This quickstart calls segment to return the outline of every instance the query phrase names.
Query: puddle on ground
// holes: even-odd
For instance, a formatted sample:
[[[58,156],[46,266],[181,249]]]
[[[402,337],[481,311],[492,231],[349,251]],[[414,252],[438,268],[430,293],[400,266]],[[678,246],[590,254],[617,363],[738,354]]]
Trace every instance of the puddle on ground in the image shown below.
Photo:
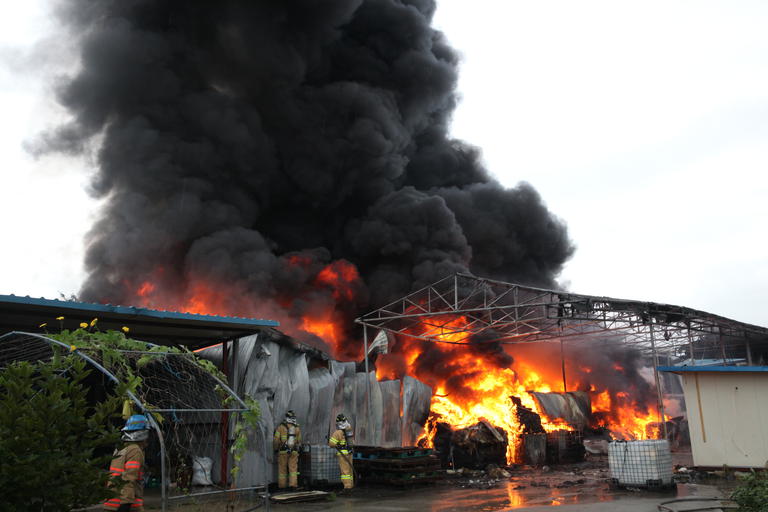
[[[501,481],[494,488],[482,480],[456,480],[450,484],[446,483],[430,492],[430,498],[424,497],[424,509],[432,512],[493,511],[536,506],[555,506],[607,502],[629,497],[672,497],[675,493],[636,492],[612,489],[608,485],[605,470],[591,470],[571,472],[519,472],[507,481]]]
[[[487,489],[460,488],[456,489],[442,489],[438,493],[430,492],[431,498],[428,508],[433,512],[451,512],[465,510],[492,511],[512,508],[550,505],[553,506],[610,501],[617,498],[617,491],[611,491],[606,484],[597,483],[576,485],[563,488],[539,486],[548,482],[535,482],[538,486],[531,486],[518,481],[502,482],[498,487]],[[436,494],[440,495],[439,499]]]

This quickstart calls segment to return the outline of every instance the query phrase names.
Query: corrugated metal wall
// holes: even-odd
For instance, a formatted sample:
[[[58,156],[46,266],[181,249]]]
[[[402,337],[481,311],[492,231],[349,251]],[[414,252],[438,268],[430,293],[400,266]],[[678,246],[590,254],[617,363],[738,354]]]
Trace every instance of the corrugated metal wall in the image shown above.
[[[249,395],[258,401],[261,407],[262,421],[268,439],[266,472],[270,481],[275,481],[275,462],[271,441],[274,431],[289,409],[295,410],[305,443],[325,445],[335,425],[335,416],[341,412],[348,416],[354,428],[356,444],[378,446],[412,446],[421,434],[429,412],[432,393],[430,388],[414,378],[406,377],[401,384],[400,380],[378,382],[374,373],[355,372],[355,362],[328,361],[328,368],[319,367],[308,370],[308,355],[288,346],[255,336],[239,339],[235,368],[229,365],[235,382],[236,391],[240,396]],[[264,455],[259,441],[243,458],[237,486],[259,485],[264,479]],[[202,356],[221,366],[222,350],[220,346],[198,352]],[[370,384],[370,411],[369,415],[366,388]]]

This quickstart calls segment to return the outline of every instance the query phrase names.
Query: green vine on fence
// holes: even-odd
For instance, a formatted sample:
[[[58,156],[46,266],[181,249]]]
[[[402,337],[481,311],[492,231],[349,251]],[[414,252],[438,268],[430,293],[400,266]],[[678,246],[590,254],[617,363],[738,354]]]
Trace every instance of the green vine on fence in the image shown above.
[[[234,434],[235,439],[231,448],[231,452],[233,455],[234,463],[231,472],[233,478],[236,478],[240,470],[240,462],[248,446],[248,431],[254,432],[258,427],[258,423],[260,418],[260,408],[259,403],[247,394],[244,398],[246,409],[241,415],[235,425]]]
[[[86,354],[91,351],[98,353],[100,363],[122,383],[125,394],[131,393],[139,398],[142,379],[135,371],[126,354],[133,352],[143,353],[135,362],[137,368],[141,368],[170,354],[189,355],[188,360],[205,372],[216,378],[221,382],[226,382],[226,377],[213,362],[198,357],[185,347],[160,346],[132,339],[125,335],[130,331],[127,327],[123,327],[122,332],[113,330],[102,332],[95,329],[97,318],[88,323],[81,323],[79,330],[63,330],[58,333],[47,333],[48,336],[68,346],[71,352],[82,349]],[[234,440],[230,449],[234,463],[230,472],[235,479],[240,471],[240,462],[248,446],[248,433],[256,430],[261,415],[258,402],[246,395],[244,399],[245,407],[235,423],[233,435]],[[224,407],[242,408],[229,391],[217,384],[213,390],[219,395]],[[145,407],[150,413],[154,407],[142,398]],[[157,413],[152,413],[158,423],[162,423],[162,416]],[[125,408],[130,409],[129,405],[130,401],[126,399]]]
[[[118,380],[126,385],[126,391],[136,396],[142,383],[142,378],[135,373],[126,355],[126,351],[150,351],[154,347],[148,343],[128,338],[124,332],[114,331],[92,331],[81,324],[81,328],[72,331],[65,329],[58,333],[49,333],[48,336],[70,347],[70,351],[84,350],[87,355],[89,351],[97,352],[100,364],[113,374]],[[161,347],[169,352],[172,347]],[[95,321],[90,323],[95,327]]]
[[[207,373],[222,381],[226,381],[226,376],[210,361],[198,357],[186,347],[163,346],[132,339],[126,336],[127,328],[123,328],[124,332],[110,330],[103,332],[90,330],[96,322],[92,321],[89,328],[82,327],[72,331],[66,329],[56,334],[48,334],[48,336],[69,346],[71,351],[81,349],[86,351],[91,350],[98,352],[100,356],[101,364],[111,372],[120,380],[128,385],[128,391],[137,394],[142,382],[141,377],[135,373],[133,368],[126,356],[126,352],[145,352],[135,363],[139,369],[154,361],[162,360],[167,354],[186,354],[190,356],[188,360]]]

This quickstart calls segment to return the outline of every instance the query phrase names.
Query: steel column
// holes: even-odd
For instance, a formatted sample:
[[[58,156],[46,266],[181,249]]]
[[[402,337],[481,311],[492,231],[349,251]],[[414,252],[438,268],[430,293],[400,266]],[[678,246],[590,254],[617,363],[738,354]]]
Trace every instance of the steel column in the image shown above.
[[[668,439],[668,434],[666,424],[662,390],[661,387],[661,379],[658,371],[659,361],[654,338],[653,317],[649,316],[649,331],[653,357],[653,368],[655,381],[657,390],[658,412],[663,434],[665,440]]]
[[[458,310],[458,275],[454,275],[454,310]]]
[[[269,512],[270,508],[269,481],[268,470],[268,465],[267,461],[268,455],[268,445],[267,432],[266,427],[261,420],[259,423],[262,436],[263,440],[263,445],[262,445],[264,453],[263,460],[264,482],[264,502],[265,510]]]
[[[691,361],[691,366],[695,366],[696,365],[695,360],[693,342],[692,331],[691,333],[690,327],[687,332],[689,348],[689,353]]]
[[[367,326],[364,325],[364,337],[365,364],[366,386],[366,415],[368,424],[367,433],[370,437],[369,441],[373,444],[373,440],[371,434],[372,421],[371,414],[371,406],[370,402],[371,398],[371,388],[369,370],[368,343]]]
[[[220,447],[221,451],[220,458],[220,481],[222,487],[226,488],[228,484],[228,440],[229,412],[221,412],[220,440]],[[222,371],[229,381],[228,345],[229,339],[222,342]]]
[[[239,337],[232,340],[232,359],[231,378],[229,379],[229,383],[230,387],[238,394],[238,385],[240,378],[238,366],[239,340]]]
[[[565,393],[567,392],[566,373],[564,354],[564,342],[562,338],[560,340],[561,366],[562,366],[563,391]]]
[[[726,353],[723,341],[722,331],[722,327],[718,327],[718,339],[720,346],[723,363],[726,367],[728,365]]]

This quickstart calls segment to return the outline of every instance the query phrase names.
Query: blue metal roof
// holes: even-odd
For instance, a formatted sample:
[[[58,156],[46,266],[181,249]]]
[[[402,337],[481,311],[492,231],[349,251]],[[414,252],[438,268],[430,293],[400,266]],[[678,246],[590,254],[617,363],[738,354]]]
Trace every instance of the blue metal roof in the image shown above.
[[[104,330],[112,329],[117,330],[124,326],[130,327],[130,337],[162,344],[183,344],[191,347],[208,345],[213,342],[240,337],[255,333],[262,329],[279,326],[279,322],[272,320],[163,311],[139,307],[26,297],[11,295],[0,295],[0,334],[13,331],[40,332],[40,325],[44,323],[51,329],[76,329],[81,321],[89,322],[94,317],[98,318],[98,327]],[[66,317],[62,322],[54,319],[59,316]]]
[[[279,322],[273,320],[246,318],[248,317],[234,317],[185,313],[171,311],[157,310],[139,307],[90,303],[52,299],[25,297],[21,297],[13,295],[0,295],[0,302],[4,302],[31,305],[46,306],[83,311],[90,311],[95,314],[104,313],[114,313],[137,316],[143,316],[164,319],[177,319],[200,320],[216,322],[244,324],[260,327],[279,327]]]
[[[768,366],[659,366],[656,368],[660,371],[678,373],[685,372],[689,373],[698,372],[740,373],[751,373],[768,372]]]
[[[685,359],[677,362],[676,366],[693,366],[697,367],[716,366],[744,366],[747,362],[744,357],[739,358],[733,357],[735,358],[726,358],[725,360],[722,358],[696,358],[693,365],[690,358]]]

